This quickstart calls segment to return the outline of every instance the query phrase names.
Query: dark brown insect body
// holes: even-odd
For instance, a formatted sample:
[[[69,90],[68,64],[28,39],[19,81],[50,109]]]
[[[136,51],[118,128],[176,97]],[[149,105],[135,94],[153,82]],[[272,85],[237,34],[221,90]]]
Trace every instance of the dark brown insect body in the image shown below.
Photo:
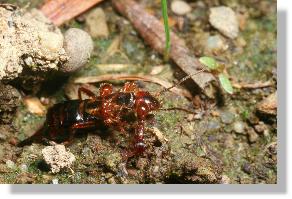
[[[18,146],[23,146],[31,143],[35,141],[41,141],[45,139],[52,140],[58,142],[70,142],[77,131],[93,130],[106,127],[121,131],[125,131],[125,128],[128,124],[125,118],[130,114],[135,115],[136,120],[134,124],[135,126],[134,145],[134,153],[141,153],[145,150],[144,135],[145,121],[147,117],[151,112],[159,109],[160,105],[157,99],[148,92],[141,90],[133,83],[126,83],[121,90],[114,92],[111,84],[103,84],[100,88],[100,94],[97,96],[89,90],[81,87],[78,91],[79,99],[67,101],[55,105],[48,110],[46,121],[43,127],[39,130],[31,137],[19,143]],[[81,94],[82,92],[89,96],[91,99],[82,100]]]

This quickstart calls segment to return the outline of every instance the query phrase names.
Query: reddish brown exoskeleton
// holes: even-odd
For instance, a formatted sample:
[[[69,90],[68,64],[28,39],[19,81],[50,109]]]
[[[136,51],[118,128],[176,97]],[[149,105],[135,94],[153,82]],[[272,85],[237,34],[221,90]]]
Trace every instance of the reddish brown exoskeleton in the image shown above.
[[[191,111],[175,107],[164,109],[162,109],[159,100],[155,97],[182,83],[187,79],[206,70],[203,69],[194,74],[189,75],[179,81],[177,84],[162,90],[155,95],[141,89],[133,82],[127,82],[119,91],[114,91],[112,84],[102,84],[99,91],[100,92],[98,96],[86,88],[80,87],[78,91],[78,100],[71,100],[56,104],[48,110],[45,123],[34,135],[18,144],[18,146],[23,146],[36,141],[37,142],[43,141],[47,139],[52,141],[70,143],[74,137],[75,133],[79,130],[83,132],[87,130],[94,130],[104,128],[110,128],[119,131],[125,131],[125,127],[128,126],[127,116],[133,113],[135,117],[134,130],[134,142],[133,146],[126,154],[127,157],[137,154],[141,154],[145,151],[146,147],[144,140],[145,124],[147,119],[154,111],[161,110],[179,110],[191,113]],[[83,100],[81,94],[84,93],[91,98]]]
[[[44,138],[50,140],[58,142],[71,142],[77,130],[95,130],[103,127],[110,128],[120,131],[124,131],[124,127],[127,125],[126,116],[132,113],[136,116],[134,142],[132,154],[136,154],[143,153],[146,146],[144,142],[145,121],[151,112],[160,109],[160,102],[152,95],[149,92],[139,89],[135,83],[131,82],[127,82],[120,91],[114,91],[111,84],[102,84],[100,88],[100,93],[98,96],[89,90],[82,87],[78,89],[78,100],[71,100],[56,104],[48,110],[44,126],[40,129],[31,137],[19,143],[18,146],[23,146],[31,143],[35,141],[42,141]],[[83,100],[81,95],[83,93],[87,95],[91,98]]]

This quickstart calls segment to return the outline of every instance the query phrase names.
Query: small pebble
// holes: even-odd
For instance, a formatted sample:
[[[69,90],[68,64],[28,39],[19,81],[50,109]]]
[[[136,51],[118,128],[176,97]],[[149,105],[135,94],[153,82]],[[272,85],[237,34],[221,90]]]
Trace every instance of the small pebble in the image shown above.
[[[216,35],[208,37],[207,42],[205,48],[205,52],[206,54],[211,53],[215,54],[215,55],[220,53],[223,52],[228,49],[228,46],[223,39],[223,38],[218,35]]]
[[[52,180],[52,184],[60,184],[58,182],[58,178],[57,180],[56,178]]]
[[[265,130],[267,130],[267,126],[261,121],[260,120],[259,124],[255,125],[254,127],[257,133],[264,133]]]
[[[92,152],[90,148],[88,147],[84,147],[82,150],[82,155],[86,157],[90,156]]]
[[[154,174],[157,174],[159,171],[159,166],[154,166],[153,171]]]
[[[27,172],[28,170],[28,168],[26,164],[21,164],[20,169],[22,172]]]
[[[233,148],[234,146],[234,139],[232,135],[230,134],[229,134],[225,137],[224,144],[227,148]]]
[[[135,169],[127,169],[127,171],[130,177],[131,176],[137,176],[137,170]]]
[[[94,38],[107,38],[109,35],[109,31],[108,26],[106,20],[106,16],[103,10],[104,9],[98,8],[94,9],[86,16],[86,29],[87,29],[89,34]]]
[[[7,138],[7,136],[0,131],[0,140],[1,140],[5,141]]]
[[[13,161],[9,160],[6,161],[6,166],[11,169],[15,168],[15,163]]]
[[[226,124],[231,124],[233,122],[234,118],[234,114],[230,112],[226,111],[222,111],[221,113],[220,111],[220,117],[222,122]]]
[[[219,130],[220,128],[220,123],[219,122],[215,120],[212,120],[208,122],[207,129],[212,131],[213,130]]]
[[[245,47],[247,44],[246,40],[242,37],[238,37],[236,41],[237,45],[238,43],[238,46],[242,47]]]
[[[210,9],[209,21],[212,26],[217,29],[224,35],[232,39],[236,38],[238,36],[239,30],[239,26],[237,18],[235,13],[231,8],[223,6],[219,6],[221,7],[214,7]]]
[[[248,138],[250,143],[253,143],[257,141],[259,136],[258,135],[254,130],[253,128],[249,128],[248,132],[247,130]]]
[[[245,173],[250,174],[251,172],[251,165],[248,163],[244,163],[242,167],[242,169]]]
[[[161,73],[164,69],[164,65],[160,65],[152,67],[152,69],[150,73],[150,75],[157,75]]]
[[[110,184],[116,184],[116,182],[114,178],[115,177],[112,177],[110,178],[106,181]]]
[[[230,179],[227,175],[222,175],[221,182],[221,184],[230,184],[231,180]]]
[[[243,122],[241,121],[237,121],[233,123],[233,130],[237,133],[241,134],[245,134],[246,133],[245,130],[245,126]]]
[[[176,1],[172,1],[171,5],[171,9],[175,14],[180,15],[185,15],[190,12],[191,12],[191,8],[189,4],[184,1],[178,0],[174,0]]]
[[[208,136],[208,140],[209,142],[213,142],[217,140],[217,137],[213,135],[209,135],[211,136]]]

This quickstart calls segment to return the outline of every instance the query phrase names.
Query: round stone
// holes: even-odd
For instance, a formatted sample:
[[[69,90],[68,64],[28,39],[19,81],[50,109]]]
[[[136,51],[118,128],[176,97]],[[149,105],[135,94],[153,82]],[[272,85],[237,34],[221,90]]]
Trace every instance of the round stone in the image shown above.
[[[80,29],[74,28],[70,28],[65,34],[64,48],[68,56],[68,60],[64,65],[60,67],[61,71],[66,72],[73,72],[79,69],[85,65],[88,61],[93,50],[93,43],[92,39],[88,33]]]
[[[189,4],[184,1],[178,0],[174,1],[171,4],[171,9],[175,14],[180,15],[185,15],[191,11],[191,8]]]

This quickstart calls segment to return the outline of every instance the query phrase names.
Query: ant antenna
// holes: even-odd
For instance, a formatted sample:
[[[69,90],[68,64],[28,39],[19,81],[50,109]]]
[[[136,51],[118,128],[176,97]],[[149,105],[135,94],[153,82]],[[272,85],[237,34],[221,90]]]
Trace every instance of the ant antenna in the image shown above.
[[[206,69],[200,69],[200,70],[196,72],[193,74],[188,75],[180,80],[175,84],[170,87],[166,88],[163,89],[156,94],[157,96],[162,94],[163,93],[164,93],[175,87],[179,85],[188,79],[201,73],[206,71]]]
[[[196,112],[182,108],[178,107],[173,107],[169,108],[161,108],[157,110],[168,111],[175,110],[173,111],[177,110],[186,112],[192,114],[198,114]]]
[[[207,70],[205,69],[200,69],[200,70],[193,74],[188,75],[180,80],[175,84],[167,88],[162,89],[162,90],[154,95],[158,96],[161,95],[161,94],[166,92],[173,88],[182,83],[191,77],[192,77],[201,73]],[[197,114],[196,112],[189,110],[179,107],[171,107],[169,108],[160,108],[157,110],[165,111],[169,111],[176,110],[183,111],[187,113],[193,114]]]

